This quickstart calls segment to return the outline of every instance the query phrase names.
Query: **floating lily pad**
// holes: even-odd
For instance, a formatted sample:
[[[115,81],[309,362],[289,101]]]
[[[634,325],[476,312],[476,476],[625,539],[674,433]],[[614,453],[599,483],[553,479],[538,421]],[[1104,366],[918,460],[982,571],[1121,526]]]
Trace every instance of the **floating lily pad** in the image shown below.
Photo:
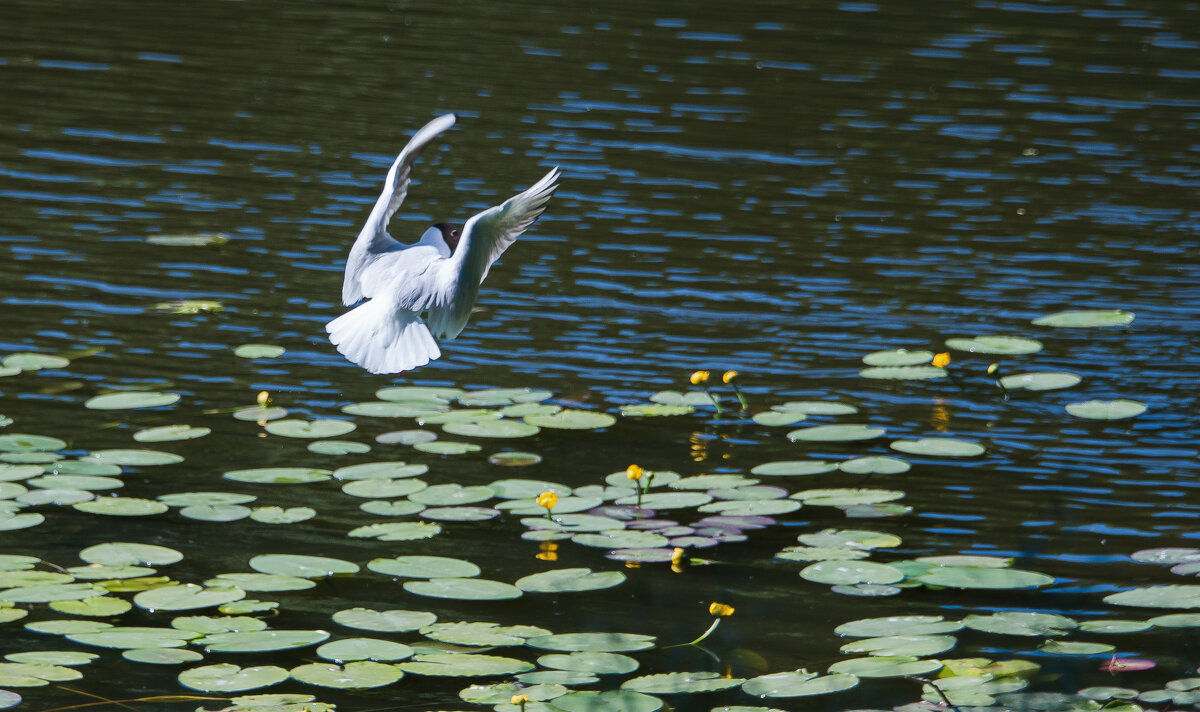
[[[448,407],[436,403],[423,401],[415,402],[376,401],[378,402],[364,402],[352,404],[342,407],[341,411],[347,414],[374,417],[399,418],[426,418],[446,411]]]
[[[346,638],[322,644],[316,651],[317,655],[325,659],[340,663],[369,660],[379,662],[392,662],[409,658],[414,652],[410,646],[393,641],[371,638]]]
[[[519,598],[522,594],[521,590],[511,584],[480,578],[432,578],[434,579],[408,581],[403,584],[405,590],[414,594],[429,597],[460,600],[501,600]]]
[[[542,462],[542,456],[534,453],[511,451],[495,453],[489,456],[488,461],[491,464],[508,467],[518,467],[534,465]]]
[[[663,701],[654,696],[630,690],[612,690],[603,692],[585,691],[573,691],[554,700],[553,705],[556,711],[567,712],[655,712],[663,707]]]
[[[283,355],[287,351],[284,347],[273,345],[252,343],[239,345],[234,351],[235,356],[248,359],[273,359]]]
[[[885,434],[885,428],[858,424],[852,425],[826,425],[803,428],[789,432],[787,436],[792,441],[827,442],[858,441],[879,438]]]
[[[151,466],[175,464],[182,462],[184,458],[173,453],[144,449],[111,449],[95,451],[89,454],[83,461],[116,465],[139,466]]]
[[[138,648],[123,650],[122,657],[130,661],[150,664],[167,665],[175,665],[203,660],[203,655],[193,650],[174,648]]]
[[[473,504],[489,500],[495,496],[490,487],[479,485],[466,487],[456,484],[444,484],[423,488],[409,495],[409,499],[415,502],[429,506],[453,506]]]
[[[792,425],[808,418],[804,413],[795,412],[775,411],[773,410],[756,413],[752,416],[752,420],[757,424],[769,427],[779,427]]]
[[[537,415],[524,417],[524,422],[542,428],[580,430],[590,430],[606,428],[615,424],[616,418],[610,414],[591,411],[572,409],[566,409],[551,415]]]
[[[233,664],[223,663],[184,670],[178,677],[178,681],[183,686],[203,692],[219,693],[239,692],[271,686],[287,679],[289,675],[287,670],[274,666],[259,666],[243,668]]]
[[[141,430],[133,434],[133,439],[138,442],[161,442],[187,440],[203,437],[211,433],[211,429],[206,427],[199,427],[182,425],[163,426]]]
[[[325,481],[331,479],[333,473],[325,469],[296,467],[272,467],[230,471],[223,474],[222,478],[234,481],[258,484],[304,484]]]
[[[593,533],[574,534],[571,540],[580,545],[606,549],[657,548],[666,546],[669,542],[667,537],[649,531],[627,530],[622,529]]]
[[[843,415],[857,413],[858,409],[850,405],[836,402],[824,401],[790,401],[778,405],[772,406],[772,410],[780,412],[787,412],[802,413],[808,415]]]
[[[210,652],[231,652],[235,653],[279,651],[309,647],[326,641],[330,634],[322,630],[279,630],[269,629],[256,631],[239,631],[206,635],[200,642]]]
[[[1142,632],[1148,630],[1157,625],[1152,618],[1148,621],[1111,619],[1102,619],[1104,620],[1087,621],[1080,623],[1079,627],[1081,631],[1097,633],[1110,633],[1117,634]],[[1196,615],[1196,625],[1200,626],[1200,615]]]
[[[881,380],[931,380],[948,376],[946,369],[930,365],[920,366],[891,366],[869,367],[860,370],[859,375],[865,378]]]
[[[424,387],[405,386],[401,387],[389,387],[378,390],[374,395],[381,400],[402,401],[417,401],[421,400],[439,402],[447,404],[464,393],[463,389],[443,387]]]
[[[1185,609],[1200,608],[1200,585],[1188,584],[1174,584],[1172,585],[1154,585],[1135,588],[1106,596],[1104,602],[1113,605],[1146,607],[1151,608],[1180,608]]]
[[[18,352],[6,356],[2,362],[5,368],[15,368],[21,371],[36,371],[46,369],[63,369],[71,362],[66,358],[52,355],[29,352]]]
[[[962,629],[963,625],[960,621],[948,621],[939,616],[889,616],[887,617],[860,619],[839,625],[834,631],[837,635],[853,637],[879,637],[903,635],[936,635],[955,632]]]
[[[183,247],[195,247],[226,244],[229,240],[229,236],[218,233],[197,233],[185,235],[152,235],[145,238],[146,243],[162,246]]]
[[[511,675],[532,670],[535,666],[527,662],[508,657],[479,654],[445,653],[417,654],[412,660],[397,664],[404,672],[421,675],[461,677]]]
[[[40,513],[32,512],[20,513],[6,512],[0,511],[0,531],[14,531],[33,527],[42,524],[45,520],[45,516]]]
[[[828,668],[830,673],[843,673],[867,678],[899,677],[928,674],[941,669],[942,663],[937,660],[919,659],[912,656],[879,656],[875,657],[858,658],[836,662]]]
[[[525,388],[497,388],[461,393],[457,399],[460,404],[466,406],[483,406],[488,407],[502,405],[525,403],[536,403],[550,398],[554,395],[550,391]]]
[[[686,415],[695,412],[695,407],[691,405],[679,404],[672,404],[652,403],[650,404],[629,404],[621,406],[620,411],[621,415],[627,417],[662,417]]]
[[[1008,390],[1018,390],[1041,391],[1069,388],[1080,383],[1082,379],[1076,374],[1065,372],[1030,372],[1004,376],[999,379],[1002,386]]]
[[[584,672],[598,674],[624,674],[635,671],[640,665],[635,658],[618,653],[590,651],[577,651],[566,654],[557,653],[544,655],[538,658],[538,664],[544,667],[567,671]]]
[[[394,683],[403,677],[404,672],[394,665],[368,661],[356,661],[341,665],[330,663],[309,663],[293,668],[290,672],[291,677],[301,682],[318,686],[337,689],[368,689],[386,686]]]
[[[127,612],[132,608],[132,604],[123,599],[109,596],[95,596],[76,600],[58,600],[49,602],[49,607],[56,612],[68,615],[99,617],[113,617],[121,615]]]
[[[540,432],[540,428],[525,422],[504,419],[467,423],[447,423],[442,427],[446,432],[457,435],[469,437],[494,438],[519,438],[532,436]]]
[[[643,650],[653,647],[655,642],[654,636],[624,633],[572,633],[536,637],[528,640],[527,645],[534,648],[559,651],[598,652],[620,653]]]
[[[439,556],[408,555],[391,558],[379,558],[371,560],[367,565],[367,569],[382,574],[402,578],[426,579],[441,578],[470,578],[479,576],[481,569],[476,565],[466,560]]]
[[[429,611],[393,610],[381,611],[358,607],[335,612],[332,617],[334,621],[346,627],[377,632],[405,632],[414,631],[431,624],[437,620],[437,616]]]
[[[551,593],[601,590],[619,585],[625,581],[625,574],[619,571],[595,572],[588,568],[570,568],[547,571],[530,575],[517,580],[515,584],[519,589],[528,592]]]
[[[1111,420],[1131,418],[1143,414],[1147,409],[1146,404],[1139,401],[1127,399],[1118,399],[1116,400],[1094,400],[1076,403],[1070,403],[1065,406],[1066,411],[1076,417],[1097,420]]]
[[[113,566],[144,565],[160,566],[173,564],[183,559],[183,554],[175,549],[156,545],[135,543],[115,542],[99,544],[86,548],[79,553],[79,558],[88,563]]]
[[[370,446],[364,443],[352,441],[332,439],[325,439],[323,440],[316,440],[309,443],[306,449],[311,452],[319,454],[330,455],[363,454],[370,451]]]
[[[180,398],[180,394],[136,391],[105,394],[93,397],[84,403],[86,408],[98,410],[111,410],[136,409],[167,406],[176,403]]]
[[[679,391],[664,390],[653,394],[648,399],[655,403],[674,406],[712,406],[712,399],[707,393],[700,391],[677,392]]]
[[[187,631],[193,631],[200,634],[214,634],[219,633],[263,630],[267,628],[266,622],[260,619],[247,616],[192,616],[176,616],[171,622],[172,628]]]
[[[185,507],[179,511],[180,515],[186,518],[202,521],[221,522],[229,522],[244,519],[250,516],[251,509],[242,505],[230,504],[204,504]]]
[[[567,686],[582,685],[589,685],[597,682],[599,678],[595,675],[589,673],[560,670],[544,670],[519,674],[514,676],[517,682],[526,685],[547,685],[551,684]]]
[[[308,507],[294,507],[284,508],[276,506],[255,507],[250,513],[250,518],[257,522],[269,524],[291,524],[309,520],[316,516],[316,511]]]
[[[907,471],[912,468],[909,463],[901,459],[884,456],[864,456],[841,462],[836,466],[842,471],[851,474],[899,474]]]
[[[418,442],[413,445],[414,449],[432,454],[445,455],[460,455],[479,451],[482,448],[477,444],[452,441],[433,441],[431,442]]]
[[[370,462],[339,468],[333,472],[333,476],[338,479],[344,481],[378,479],[399,479],[417,476],[427,473],[429,469],[427,465],[419,464],[411,464],[399,461],[387,461],[383,462]]]
[[[826,529],[819,532],[799,535],[798,542],[811,546],[853,548],[862,549],[889,548],[899,546],[902,540],[895,535],[867,530],[848,530]]]
[[[953,338],[946,341],[947,346],[956,350],[983,354],[1006,355],[1019,355],[1035,353],[1042,350],[1042,343],[1036,340],[1021,337],[1003,336],[981,336],[973,338]]]
[[[884,367],[921,365],[930,363],[934,356],[931,351],[925,350],[909,351],[904,349],[876,351],[863,357],[862,361],[869,366],[880,366]]]
[[[834,693],[850,689],[858,685],[860,679],[853,674],[836,673],[823,676],[803,670],[776,673],[759,676],[746,681],[742,685],[742,690],[751,695],[762,698],[799,697]]]
[[[383,541],[404,541],[431,538],[441,533],[442,529],[439,524],[427,522],[392,522],[367,525],[353,529],[347,535],[354,538],[374,538]]]
[[[168,511],[169,507],[161,502],[131,497],[105,497],[88,501],[77,503],[71,506],[77,510],[93,514],[112,516],[151,516]]]
[[[64,666],[71,666],[86,665],[99,658],[97,654],[79,651],[40,650],[5,654],[4,659],[11,662],[22,663]]]
[[[279,436],[308,439],[333,438],[346,434],[356,429],[356,425],[351,421],[331,419],[316,419],[309,421],[294,419],[269,421],[264,427],[267,432]]]
[[[1116,648],[1111,644],[1077,641],[1046,640],[1037,649],[1045,654],[1064,655],[1081,655],[1086,656],[1111,654]]]
[[[701,693],[724,690],[741,685],[745,680],[741,678],[722,677],[720,673],[708,671],[697,671],[695,672],[678,672],[647,675],[633,678],[622,683],[621,689],[651,694]]]
[[[183,647],[192,639],[199,637],[199,633],[171,628],[137,627],[108,627],[104,629],[66,633],[66,638],[74,642],[92,646],[118,649],[163,648]]]
[[[536,705],[540,702],[553,699],[567,693],[567,688],[560,684],[537,684],[529,685],[507,682],[488,685],[473,685],[460,691],[458,696],[465,701],[474,704],[492,704],[497,712],[520,712],[520,707],[525,706],[531,712],[535,712],[539,709]],[[511,700],[517,693],[528,699],[521,705],[512,705]]]
[[[1068,310],[1036,318],[1032,320],[1033,325],[1067,328],[1081,328],[1122,326],[1127,325],[1133,321],[1135,317],[1133,313],[1120,310]]]
[[[65,441],[55,437],[20,433],[11,433],[0,436],[0,452],[38,452],[65,449],[67,445]]]
[[[786,547],[775,554],[776,558],[792,561],[816,561],[839,560],[853,560],[865,558],[870,555],[868,551],[859,549],[850,549],[839,547],[812,547],[796,546],[794,547]]]
[[[234,411],[232,416],[238,420],[254,422],[265,422],[278,420],[285,417],[288,412],[285,408],[274,406],[264,406],[257,405],[240,408]]]
[[[791,499],[802,501],[806,506],[846,506],[875,504],[897,500],[905,496],[904,491],[862,488],[820,488],[800,491],[790,495]]]
[[[845,644],[841,648],[842,653],[866,653],[873,656],[902,656],[925,657],[940,654],[953,648],[957,642],[956,637],[945,635],[909,635],[907,636],[889,636],[864,639]]]
[[[977,443],[965,440],[945,437],[937,438],[924,438],[913,441],[903,440],[893,441],[890,445],[891,449],[910,454],[940,457],[973,457],[985,453],[985,448]]]
[[[968,615],[963,620],[963,624],[968,628],[985,632],[1039,637],[1064,635],[1079,626],[1073,619],[1060,615],[1040,612],[1018,611],[1003,611],[988,615]]]
[[[800,572],[801,577],[818,583],[835,584],[855,584],[859,583],[888,584],[899,582],[905,578],[904,574],[894,567],[876,562],[847,560],[825,560],[810,565]]]
[[[1054,582],[1054,577],[1041,573],[1016,569],[964,566],[962,567],[937,567],[918,577],[919,581],[928,585],[965,589],[1012,589],[1033,588],[1049,585]]]
[[[216,606],[245,598],[245,591],[232,585],[206,587],[190,583],[186,584],[160,587],[138,593],[133,600],[135,604],[144,609],[154,611],[169,611],[190,610]]]
[[[1200,627],[1200,614],[1169,614],[1150,618],[1147,622],[1157,627],[1168,628]]]
[[[358,573],[359,568],[356,564],[336,558],[302,555],[280,554],[266,554],[253,557],[249,562],[249,566],[260,573],[272,574],[310,579]]]
[[[45,664],[6,662],[0,664],[0,683],[8,687],[40,687],[45,686],[52,681],[57,682],[77,680],[82,677],[82,673],[69,667]]]

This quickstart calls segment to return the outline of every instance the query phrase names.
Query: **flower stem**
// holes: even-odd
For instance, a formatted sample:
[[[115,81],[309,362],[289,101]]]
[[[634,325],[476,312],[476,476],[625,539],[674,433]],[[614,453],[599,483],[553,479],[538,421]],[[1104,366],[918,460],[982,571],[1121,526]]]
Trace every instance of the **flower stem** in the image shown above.
[[[720,618],[716,618],[708,629],[696,639],[684,645],[696,645],[702,642],[716,630],[722,619]]]

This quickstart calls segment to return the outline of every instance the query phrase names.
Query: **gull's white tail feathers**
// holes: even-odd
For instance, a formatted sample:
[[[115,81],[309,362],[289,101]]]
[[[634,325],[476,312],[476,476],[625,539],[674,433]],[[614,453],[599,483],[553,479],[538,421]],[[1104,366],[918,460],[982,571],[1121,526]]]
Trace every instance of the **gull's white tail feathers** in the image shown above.
[[[325,325],[331,341],[347,359],[375,374],[398,373],[411,370],[438,358],[442,354],[429,330],[418,314],[402,309],[397,310],[389,300],[376,298],[364,303]]]

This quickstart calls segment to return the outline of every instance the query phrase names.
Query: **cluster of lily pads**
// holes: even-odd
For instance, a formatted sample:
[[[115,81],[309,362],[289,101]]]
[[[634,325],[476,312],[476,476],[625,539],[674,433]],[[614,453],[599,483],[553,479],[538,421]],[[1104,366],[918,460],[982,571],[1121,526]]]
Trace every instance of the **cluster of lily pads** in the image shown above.
[[[176,676],[181,687],[210,695],[243,693],[289,682],[340,690],[386,687],[409,675],[471,679],[460,699],[506,711],[658,710],[663,696],[739,690],[760,700],[826,694],[854,688],[865,678],[905,677],[923,680],[923,705],[1038,707],[1050,698],[1023,691],[1038,665],[1025,659],[943,658],[958,642],[953,632],[1042,638],[1029,655],[1130,659],[1107,641],[1062,638],[1200,627],[1200,614],[1175,613],[1134,620],[1099,617],[1081,621],[1056,613],[999,610],[948,621],[939,616],[896,616],[846,622],[834,634],[854,638],[824,673],[791,670],[744,678],[703,670],[636,675],[642,655],[663,647],[652,634],[604,632],[555,633],[543,626],[490,621],[486,603],[538,595],[570,605],[568,594],[613,588],[627,582],[627,571],[552,567],[509,581],[492,578],[474,561],[419,552],[354,561],[322,556],[264,553],[248,558],[246,568],[198,581],[159,572],[185,558],[178,550],[148,544],[107,542],[83,549],[77,566],[18,553],[0,554],[0,624],[24,623],[26,629],[90,648],[119,650],[126,661],[189,666]],[[62,506],[93,515],[126,517],[166,515],[201,521],[296,525],[321,517],[323,505],[285,507],[268,503],[281,486],[312,486],[314,503],[327,502],[330,484],[365,514],[378,519],[345,530],[346,538],[414,543],[475,522],[505,517],[521,524],[520,538],[547,546],[561,541],[602,550],[607,558],[628,566],[662,562],[681,574],[689,563],[719,565],[718,547],[743,541],[805,508],[841,518],[897,517],[914,511],[895,487],[790,486],[843,475],[886,480],[913,467],[903,456],[974,459],[988,452],[981,442],[945,436],[889,440],[887,449],[835,459],[797,459],[762,462],[745,473],[693,474],[632,466],[574,486],[541,479],[505,477],[482,483],[429,482],[422,478],[448,459],[482,452],[494,467],[528,467],[543,458],[508,444],[559,430],[603,431],[621,423],[614,414],[559,404],[549,390],[390,387],[323,417],[295,418],[263,392],[255,404],[228,409],[232,416],[265,437],[298,440],[314,455],[354,458],[380,447],[404,456],[335,467],[251,467],[221,473],[226,489],[158,493],[153,499],[116,495],[129,468],[170,467],[184,461],[177,453],[138,447],[86,451],[50,435],[0,434],[0,532],[35,527]],[[817,526],[775,554],[778,561],[797,562],[799,577],[851,596],[886,596],[913,591],[1035,589],[1055,583],[1051,575],[1013,568],[1008,558],[973,555],[891,557],[901,538],[888,532]],[[354,606],[332,613],[327,629],[274,629],[266,621],[287,607],[286,596],[319,587],[328,579],[362,576],[394,580],[413,601],[471,601],[479,620],[447,620],[421,607],[380,610]],[[826,400],[788,401],[751,411],[739,389],[740,417],[769,430],[815,420],[786,432],[791,443],[874,444],[887,436],[887,427],[836,421],[859,413],[854,405]],[[139,445],[210,438],[212,428],[179,422],[180,394],[147,389],[95,394],[83,406],[100,411],[140,411],[130,438]],[[30,650],[9,652],[0,667],[0,688],[33,687],[77,679],[95,652]],[[1090,688],[1054,700],[1060,709],[1137,709],[1136,701],[1193,704],[1200,680],[1182,677],[1157,690]],[[624,419],[682,416],[722,406],[706,385],[703,390],[663,391],[618,409]],[[870,354],[863,376],[917,381],[952,374],[930,351]],[[1106,595],[1109,606],[1200,609],[1200,585],[1147,585]],[[237,696],[229,710],[331,709],[309,694]],[[287,667],[207,661],[207,655],[272,653],[311,648],[318,660]],[[1013,336],[948,341],[951,349],[990,354],[1034,353],[1042,345]],[[1000,377],[1004,391],[1061,389],[1081,382],[1075,374],[1030,372]],[[1200,550],[1173,548],[1139,551],[1132,560],[1172,565],[1172,572],[1191,577],[1200,569]],[[1054,328],[1128,324],[1133,315],[1122,312],[1069,312],[1035,322]],[[5,357],[0,376],[67,367],[67,358],[24,352]],[[1067,405],[1068,412],[1083,418],[1133,417],[1146,408],[1109,401]],[[353,438],[357,420],[413,422],[366,440]],[[244,359],[278,359],[285,350],[269,344],[242,344],[234,353]],[[118,624],[122,615],[173,616],[154,627]],[[0,690],[0,709],[19,704],[20,695]],[[719,709],[765,711],[766,707],[734,706]]]

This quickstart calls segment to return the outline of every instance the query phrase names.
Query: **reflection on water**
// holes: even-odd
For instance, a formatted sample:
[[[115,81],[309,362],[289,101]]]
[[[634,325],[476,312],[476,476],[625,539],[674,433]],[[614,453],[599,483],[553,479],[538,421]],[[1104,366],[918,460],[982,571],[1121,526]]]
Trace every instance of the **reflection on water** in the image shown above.
[[[1049,593],[995,600],[996,606],[1094,610],[1100,593],[1154,576],[1123,558],[1140,547],[1193,545],[1197,534],[1196,304],[1200,303],[1196,49],[1197,6],[1160,2],[1096,7],[984,0],[975,4],[757,3],[659,12],[628,2],[598,9],[529,3],[308,7],[250,2],[163,9],[119,1],[62,12],[24,1],[5,6],[0,48],[0,254],[7,257],[0,297],[0,351],[103,349],[47,381],[44,394],[2,383],[1,409],[26,431],[70,435],[82,401],[107,387],[168,386],[201,409],[246,404],[260,388],[272,391],[303,415],[327,415],[389,383],[348,365],[323,338],[323,323],[338,313],[342,260],[397,149],[432,115],[455,110],[463,120],[423,157],[392,234],[413,240],[431,221],[460,220],[529,184],[554,164],[566,172],[551,210],[490,274],[471,325],[439,360],[400,383],[535,387],[604,410],[683,383],[693,368],[738,368],[751,399],[828,398],[852,402],[894,436],[956,435],[988,442],[988,456],[962,464],[923,460],[903,482],[915,514],[886,522],[914,552],[1001,554],[1061,578]],[[991,333],[1041,337],[1045,352],[1006,364],[1077,372],[1085,382],[1071,391],[1001,400],[981,378],[967,388],[870,382],[858,377],[861,355],[882,348],[938,349],[946,338]],[[781,444],[780,431],[753,426],[698,427],[697,422],[633,427],[624,453],[578,444],[606,472],[671,451],[694,457],[695,472],[742,472],[771,458],[845,456],[846,449]],[[786,531],[728,554],[772,586],[748,591],[715,567],[699,590],[762,598],[760,614],[776,617],[781,596],[815,616],[816,661],[788,635],[766,633],[780,664],[821,668],[837,653],[826,623],[860,616],[851,600],[803,590],[765,565]],[[1036,316],[1068,308],[1122,308],[1138,314],[1130,328],[1049,331],[1028,324]],[[1147,415],[1108,427],[1068,418],[1063,402],[1118,396],[1148,402]],[[146,235],[226,233],[229,243],[209,249],[153,246]],[[286,345],[287,356],[264,366],[231,358],[231,346],[249,341]],[[197,446],[184,472],[195,487],[232,463]],[[218,300],[221,312],[171,316],[149,308],[178,299]],[[84,449],[127,443],[127,426],[97,432]],[[72,553],[93,536],[82,521],[57,546]],[[954,354],[964,372],[980,373],[988,358]],[[663,604],[693,605],[687,591],[663,592]],[[239,566],[245,553],[232,541],[220,556]],[[467,468],[483,482],[493,478],[481,461]]]

